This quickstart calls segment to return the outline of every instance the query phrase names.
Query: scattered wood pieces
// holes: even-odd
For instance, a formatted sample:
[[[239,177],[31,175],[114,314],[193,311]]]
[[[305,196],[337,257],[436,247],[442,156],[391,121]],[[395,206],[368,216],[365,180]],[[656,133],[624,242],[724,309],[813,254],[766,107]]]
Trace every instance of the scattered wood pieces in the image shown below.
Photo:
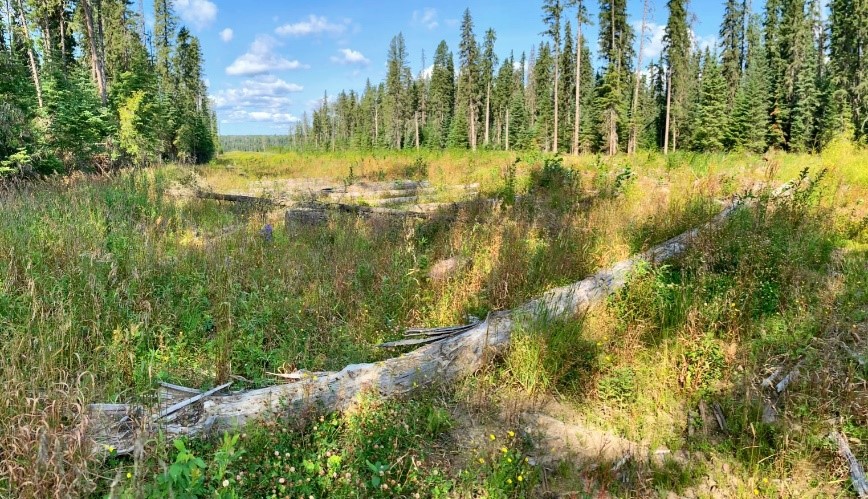
[[[280,204],[274,200],[267,198],[244,195],[221,193],[200,190],[196,192],[196,197],[203,199],[209,199],[221,201],[255,204],[266,205],[271,205]]]
[[[233,382],[228,382],[205,392],[202,392],[194,396],[177,403],[159,412],[154,418],[155,420],[163,418],[175,413],[188,406],[220,391],[230,386]]]
[[[475,372],[492,358],[507,348],[516,323],[543,317],[569,316],[583,313],[625,285],[633,269],[643,262],[661,262],[682,254],[702,229],[718,225],[732,215],[740,203],[736,201],[704,225],[676,236],[640,254],[633,256],[578,282],[550,290],[538,297],[512,310],[490,313],[486,319],[462,330],[445,338],[429,336],[437,340],[402,355],[379,362],[349,365],[339,372],[328,372],[319,377],[226,395],[209,397],[227,384],[197,395],[160,412],[164,416],[207,397],[198,413],[179,424],[166,424],[162,428],[168,436],[193,435],[242,424],[268,414],[300,410],[313,404],[331,410],[341,410],[356,404],[358,393],[373,390],[384,396],[407,393],[432,383],[459,379]],[[90,434],[98,446],[107,439],[124,439],[126,434],[108,434],[98,432]]]
[[[868,478],[866,478],[865,471],[852,452],[844,435],[836,431],[832,431],[831,437],[838,445],[839,454],[847,460],[848,464],[852,483],[857,496],[861,499],[868,499]]]

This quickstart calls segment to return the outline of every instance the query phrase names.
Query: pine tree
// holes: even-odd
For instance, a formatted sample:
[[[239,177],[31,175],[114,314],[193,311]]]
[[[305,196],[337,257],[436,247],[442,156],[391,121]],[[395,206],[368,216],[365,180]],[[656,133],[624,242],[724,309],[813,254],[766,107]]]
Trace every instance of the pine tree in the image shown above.
[[[491,119],[491,98],[492,84],[494,76],[494,70],[498,63],[498,59],[494,50],[494,46],[496,39],[496,33],[492,28],[486,31],[481,62],[481,88],[484,89],[485,95],[484,128],[484,145],[489,146],[489,135]]]
[[[792,105],[789,146],[792,151],[809,151],[815,149],[817,145],[817,127],[820,122],[820,92],[818,79],[817,52],[811,24],[806,20],[800,33],[798,42],[801,46],[799,50],[800,55],[800,63],[796,71]]]
[[[768,83],[767,56],[761,40],[759,21],[757,17],[753,17],[748,26],[746,39],[747,43],[746,68],[742,78],[734,102],[733,109],[726,131],[725,144],[728,149],[739,150],[743,149],[758,152],[764,151],[766,147],[766,132],[768,121],[767,107],[768,99]]]
[[[742,75],[742,70],[744,63],[743,57],[745,29],[745,5],[737,0],[726,0],[725,12],[719,33],[721,51],[722,71],[728,90],[728,102],[732,103]]]
[[[631,74],[633,33],[627,19],[626,0],[601,0],[599,17],[600,21],[600,48],[605,65],[605,70],[602,83],[598,89],[598,106],[602,114],[602,122],[605,145],[604,150],[611,155],[615,154],[618,150],[619,127],[623,127],[626,116],[626,100],[625,90]]]
[[[575,97],[576,81],[575,77],[576,57],[573,43],[571,23],[566,21],[564,28],[564,42],[559,61],[559,73],[561,77],[561,93],[558,101],[559,115],[563,117],[559,130],[558,145],[563,146],[568,150],[572,151],[570,138],[574,135],[575,122],[571,115],[575,107]]]
[[[561,0],[544,0],[543,7],[543,20],[546,25],[546,29],[545,34],[551,37],[553,45],[553,57],[554,64],[552,105],[553,111],[553,125],[551,142],[553,152],[557,153],[559,136],[558,130],[559,124],[559,99],[560,75],[559,66],[561,42],[561,19],[564,8],[563,4]]]
[[[593,95],[593,89],[584,85],[585,80],[592,81],[592,78],[585,77],[585,75],[590,76],[591,72],[591,66],[583,64],[585,61],[583,51],[586,44],[583,35],[583,25],[589,23],[587,11],[583,0],[569,0],[568,5],[576,7],[577,34],[576,47],[576,66],[574,106],[574,120],[573,141],[572,148],[574,154],[578,155],[580,150],[580,137],[583,120],[581,114],[582,105],[586,99],[584,95]],[[583,67],[585,68],[585,73],[581,72]],[[583,95],[583,89],[586,90]]]
[[[719,151],[723,149],[724,136],[726,120],[727,96],[726,81],[722,74],[716,57],[707,48],[703,60],[699,99],[695,115],[695,119],[692,125],[693,133],[691,140],[691,145],[694,150],[703,151]]]
[[[434,142],[436,146],[441,148],[446,147],[450,127],[452,120],[455,101],[455,83],[453,55],[449,50],[445,41],[441,41],[436,50],[434,58],[430,85],[429,108],[433,116],[431,120],[432,134],[436,138]]]
[[[408,55],[403,35],[400,33],[391,39],[387,59],[386,94],[386,105],[390,119],[388,125],[391,147],[398,149],[402,147],[409,114],[409,103],[408,98],[411,81],[411,75],[407,60]]]
[[[459,85],[458,92],[463,106],[467,114],[466,125],[467,123],[468,142],[472,150],[477,150],[477,124],[479,113],[480,98],[479,83],[480,85],[479,50],[477,41],[473,32],[473,23],[470,10],[466,9],[464,13],[461,25],[461,39],[459,47],[459,58],[461,63],[459,73]]]
[[[664,55],[667,67],[666,104],[664,131],[664,154],[668,153],[671,139],[671,148],[674,152],[677,146],[679,134],[687,115],[686,100],[689,90],[689,61],[690,41],[687,20],[686,0],[668,0],[669,16],[665,30],[664,40]]]
[[[846,95],[846,100],[836,99],[841,103],[837,106],[842,112],[849,108],[855,138],[863,142],[868,136],[868,58],[865,53],[868,42],[868,13],[864,0],[830,0],[829,6],[830,44],[830,54],[833,71],[833,85]]]

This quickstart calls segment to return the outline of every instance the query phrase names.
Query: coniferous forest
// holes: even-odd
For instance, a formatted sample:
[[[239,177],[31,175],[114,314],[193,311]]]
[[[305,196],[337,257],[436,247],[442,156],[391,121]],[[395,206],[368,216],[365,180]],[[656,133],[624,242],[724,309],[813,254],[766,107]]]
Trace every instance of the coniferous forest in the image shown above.
[[[187,163],[208,162],[216,151],[216,120],[210,108],[202,72],[202,53],[199,41],[173,14],[170,0],[155,0],[153,31],[146,31],[141,5],[122,0],[7,0],[0,5],[3,15],[0,36],[0,173],[44,173],[82,169],[104,169],[133,164],[142,165],[169,160]]]
[[[631,152],[638,149],[708,151],[746,150],[760,152],[770,148],[795,152],[818,151],[834,137],[844,135],[863,142],[868,131],[868,62],[863,52],[868,39],[868,7],[861,0],[831,0],[826,6],[819,0],[769,0],[763,4],[727,0],[716,47],[698,47],[689,24],[694,15],[687,0],[668,0],[663,53],[658,60],[642,60],[642,45],[648,42],[648,0],[642,12],[628,12],[625,0],[600,0],[598,19],[589,18],[587,0],[545,0],[540,8],[543,37],[537,46],[499,60],[496,30],[476,27],[469,9],[463,13],[460,40],[439,42],[430,69],[413,76],[409,64],[410,53],[400,32],[389,43],[387,72],[384,82],[368,82],[363,91],[342,91],[336,96],[324,95],[317,109],[299,121],[290,132],[290,146],[297,149],[334,150],[361,148],[449,148],[532,149],[573,154]],[[599,26],[599,39],[589,39],[583,35],[591,22]],[[629,22],[630,16],[643,18],[639,30]],[[243,141],[235,141],[234,148],[245,148]]]

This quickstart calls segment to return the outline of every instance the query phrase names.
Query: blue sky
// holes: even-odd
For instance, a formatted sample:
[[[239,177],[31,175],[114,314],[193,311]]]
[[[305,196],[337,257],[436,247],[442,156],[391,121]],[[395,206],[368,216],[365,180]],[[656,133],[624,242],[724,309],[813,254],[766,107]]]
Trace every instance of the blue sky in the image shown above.
[[[445,40],[453,52],[457,51],[460,18],[465,8],[470,8],[478,39],[491,26],[497,33],[496,49],[501,60],[514,50],[517,57],[542,39],[541,1],[521,1],[509,2],[489,0],[403,1],[397,0],[304,2],[300,1],[174,0],[175,14],[201,39],[205,61],[205,75],[220,124],[221,134],[285,134],[294,121],[313,108],[326,90],[331,97],[343,89],[362,89],[367,78],[376,83],[383,79],[389,40],[399,32],[404,34],[414,75],[422,69],[422,51],[429,66],[439,40]],[[723,0],[694,0],[689,7],[694,16],[693,29],[699,45],[715,44],[723,9]],[[651,21],[646,37],[643,64],[659,56],[667,11],[664,0],[652,0]],[[588,0],[593,25],[585,29],[594,52],[597,45],[597,1]],[[638,30],[642,14],[642,0],[628,0],[630,18]]]

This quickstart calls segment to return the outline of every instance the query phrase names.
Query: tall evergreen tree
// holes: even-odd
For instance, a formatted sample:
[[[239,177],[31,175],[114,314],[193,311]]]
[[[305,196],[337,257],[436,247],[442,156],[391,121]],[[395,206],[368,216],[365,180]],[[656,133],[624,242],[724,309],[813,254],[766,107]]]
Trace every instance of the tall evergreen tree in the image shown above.
[[[436,137],[435,145],[441,148],[446,147],[449,130],[453,115],[455,100],[455,80],[453,56],[445,40],[440,42],[436,49],[433,64],[430,87],[429,107],[432,114],[431,120],[433,137]]]
[[[669,149],[676,150],[680,131],[683,127],[687,115],[686,102],[689,89],[689,68],[690,38],[687,21],[687,0],[669,0],[667,4],[669,12],[664,38],[664,57],[667,65],[666,104],[664,131],[664,153],[668,153]]]
[[[460,63],[458,92],[467,115],[466,120],[469,146],[475,151],[477,147],[477,123],[479,114],[480,98],[479,83],[480,85],[479,47],[473,31],[473,23],[470,10],[466,9],[463,16],[461,26],[461,38],[459,46],[459,53]]]
[[[480,72],[481,80],[481,87],[485,93],[484,128],[484,145],[489,146],[489,136],[491,117],[491,97],[492,85],[494,77],[494,70],[498,64],[498,59],[494,49],[494,45],[496,40],[496,33],[492,28],[486,31],[483,47]]]
[[[732,103],[741,78],[744,62],[745,11],[745,4],[737,0],[726,0],[724,16],[719,33],[721,53],[722,73],[727,84],[729,102]]]
[[[694,150],[703,151],[719,151],[723,149],[726,118],[727,96],[726,81],[722,74],[716,57],[707,47],[703,59],[699,96],[692,126],[691,146]]]
[[[749,23],[746,37],[748,49],[746,53],[746,68],[735,97],[733,108],[726,130],[725,143],[728,149],[762,152],[766,146],[766,131],[769,117],[767,112],[768,94],[768,80],[767,57],[760,33],[760,20],[754,16]]]
[[[615,154],[619,147],[619,128],[625,125],[627,100],[625,92],[630,78],[633,53],[633,32],[627,19],[626,0],[601,0],[599,17],[600,21],[600,48],[605,67],[602,83],[598,89],[598,104],[602,117],[603,134],[605,145],[603,149],[610,155]]]
[[[558,145],[559,135],[558,131],[559,121],[558,117],[560,77],[559,64],[561,44],[561,20],[564,8],[562,0],[544,0],[543,7],[543,20],[546,25],[545,34],[551,38],[553,46],[553,60],[557,62],[554,65],[552,105],[553,109],[552,149],[555,154],[558,150]]]

